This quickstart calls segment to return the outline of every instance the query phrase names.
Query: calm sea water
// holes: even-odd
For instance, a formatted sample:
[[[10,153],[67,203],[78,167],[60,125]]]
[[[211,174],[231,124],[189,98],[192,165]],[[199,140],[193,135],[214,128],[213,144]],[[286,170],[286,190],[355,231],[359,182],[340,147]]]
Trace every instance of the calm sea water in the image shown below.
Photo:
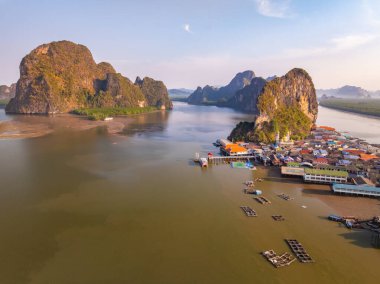
[[[249,117],[231,110],[212,107],[202,107],[176,103],[174,111],[137,116],[122,136],[112,136],[103,128],[84,131],[64,130],[39,138],[15,140],[0,140],[1,161],[0,166],[0,283],[302,283],[377,283],[380,252],[369,245],[369,233],[349,231],[325,220],[325,216],[335,211],[310,193],[315,187],[280,179],[277,174],[261,169],[254,171],[232,169],[228,166],[215,166],[203,171],[191,161],[195,152],[207,153],[216,149],[210,143],[221,137],[226,137],[236,123]],[[274,248],[279,254],[288,250],[283,238],[295,238],[302,242],[316,261],[313,265],[296,263],[284,269],[274,269],[259,253]],[[260,205],[242,192],[242,183],[253,175],[269,179],[258,186],[273,203],[269,206]],[[258,212],[258,218],[246,218],[239,209],[240,205],[249,205]],[[287,202],[275,196],[284,192],[295,197],[293,201]],[[284,222],[274,222],[270,216],[283,214],[288,219]],[[368,118],[362,118],[363,128]],[[0,109],[0,116],[4,119],[4,112]]]
[[[345,112],[331,109],[319,106],[319,111],[317,123],[320,125],[326,125],[334,127],[338,130],[347,132],[351,135],[355,137],[361,138],[371,143],[380,144],[380,118]]]

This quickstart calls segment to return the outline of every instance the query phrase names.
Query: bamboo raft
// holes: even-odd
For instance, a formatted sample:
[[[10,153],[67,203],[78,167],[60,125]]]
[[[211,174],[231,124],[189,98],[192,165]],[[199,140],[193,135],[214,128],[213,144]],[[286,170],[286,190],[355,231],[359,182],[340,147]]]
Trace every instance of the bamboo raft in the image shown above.
[[[272,218],[276,221],[285,221],[285,218],[281,215],[272,215]]]
[[[248,217],[257,217],[257,215],[256,211],[247,206],[242,206],[240,207]]]
[[[275,250],[269,250],[261,253],[270,263],[277,268],[278,268],[290,265],[291,263],[295,261],[295,259],[291,254],[287,252],[282,254],[283,255],[278,255],[273,251]]]
[[[287,201],[289,201],[295,199],[291,197],[283,193],[277,196]]]
[[[314,262],[314,261],[306,251],[301,243],[294,239],[285,239],[286,242],[290,248],[296,256],[298,260],[302,263],[310,263]]]
[[[254,199],[258,202],[262,204],[271,204],[271,203],[268,199],[263,196],[258,196],[260,197],[254,197]]]

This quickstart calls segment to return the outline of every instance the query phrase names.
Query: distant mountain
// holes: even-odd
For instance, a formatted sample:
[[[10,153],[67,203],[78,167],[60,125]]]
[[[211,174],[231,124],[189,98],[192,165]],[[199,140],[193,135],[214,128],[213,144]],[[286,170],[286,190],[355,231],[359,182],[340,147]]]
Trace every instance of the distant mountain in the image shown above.
[[[315,91],[317,91],[317,95],[318,97],[322,97],[323,95],[336,97],[337,98],[371,98],[371,95],[376,95],[376,92],[372,93],[360,87],[347,85],[340,88],[334,89],[319,89]]]
[[[14,97],[16,92],[16,84],[11,84],[11,86],[1,85],[0,86],[0,99],[3,100],[8,100]]]
[[[181,97],[186,98],[194,92],[194,90],[184,88],[181,88],[177,89],[170,89],[168,90],[169,94],[170,97],[174,97],[178,98]]]
[[[219,88],[207,85],[203,88],[199,87],[189,96],[188,101],[191,104],[217,104],[221,103],[226,102],[233,97],[238,90],[240,90],[246,86],[249,85],[252,79],[255,78],[255,72],[248,70],[237,74],[235,76],[228,85]]]
[[[275,75],[271,76],[270,76],[266,78],[266,82],[267,80],[268,82],[273,80],[277,78],[277,76]]]
[[[254,113],[258,113],[257,103],[258,97],[262,91],[262,90],[268,81],[260,77],[256,77],[251,80],[251,83],[246,86],[240,90],[238,90],[235,94],[225,105],[245,112]]]

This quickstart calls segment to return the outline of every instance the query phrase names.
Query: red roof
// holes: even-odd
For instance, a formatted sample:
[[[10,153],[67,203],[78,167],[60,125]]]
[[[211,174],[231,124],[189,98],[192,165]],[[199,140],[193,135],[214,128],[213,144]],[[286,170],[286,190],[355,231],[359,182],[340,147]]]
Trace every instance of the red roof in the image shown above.
[[[355,155],[365,154],[365,152],[361,150],[351,149],[345,149],[344,151],[349,153]]]
[[[316,158],[313,162],[313,163],[318,164],[328,164],[328,160],[326,158],[320,157],[321,158]]]
[[[330,131],[335,131],[335,128],[327,126],[319,126],[319,128]]]

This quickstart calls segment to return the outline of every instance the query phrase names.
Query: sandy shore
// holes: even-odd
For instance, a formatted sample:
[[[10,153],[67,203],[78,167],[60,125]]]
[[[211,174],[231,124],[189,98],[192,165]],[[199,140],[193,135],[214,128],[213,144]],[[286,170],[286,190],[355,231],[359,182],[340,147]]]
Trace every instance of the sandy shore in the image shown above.
[[[131,122],[132,118],[126,117],[118,117],[111,121],[92,121],[80,116],[68,114],[59,114],[61,115],[49,116],[13,115],[10,120],[0,121],[0,139],[34,138],[46,135],[60,129],[70,129],[80,131],[88,130],[97,127],[107,127],[108,132],[111,134],[118,134]]]

